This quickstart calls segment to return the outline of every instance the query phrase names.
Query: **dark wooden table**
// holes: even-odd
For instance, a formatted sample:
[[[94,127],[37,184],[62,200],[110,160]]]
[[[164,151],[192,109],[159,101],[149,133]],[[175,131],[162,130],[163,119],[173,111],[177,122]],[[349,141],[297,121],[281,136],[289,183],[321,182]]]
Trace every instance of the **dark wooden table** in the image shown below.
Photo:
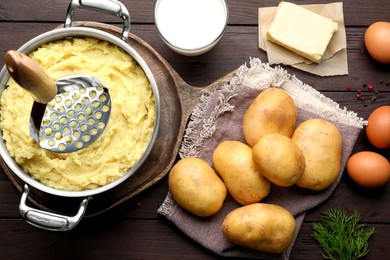
[[[157,214],[157,209],[164,199],[168,190],[166,177],[138,195],[107,212],[94,217],[84,219],[74,230],[67,232],[51,232],[38,229],[26,223],[18,213],[20,193],[2,172],[0,178],[0,259],[213,259],[219,257],[194,242],[169,222]],[[123,2],[130,11],[132,20],[131,32],[150,44],[178,73],[188,84],[199,87],[208,85],[248,61],[250,57],[257,57],[266,62],[266,54],[258,48],[258,7],[276,6],[280,1],[272,0],[229,0],[229,24],[223,37],[217,46],[207,54],[196,57],[186,57],[178,55],[167,48],[157,34],[152,15],[153,0],[127,0]],[[347,32],[349,75],[322,78],[289,67],[285,68],[300,79],[364,118],[377,107],[390,104],[390,66],[377,63],[370,57],[365,49],[363,41],[364,32],[368,25],[376,21],[390,21],[390,0],[348,0],[344,2],[344,14]],[[354,185],[345,172],[341,182],[328,201],[308,213],[293,249],[290,259],[321,259],[318,246],[311,236],[311,222],[319,220],[319,211],[329,208],[343,208],[349,213],[356,211],[360,213],[364,223],[376,227],[377,231],[369,242],[370,252],[365,259],[390,259],[390,208],[388,204],[390,200],[390,183],[380,190],[365,190]],[[4,53],[10,49],[16,49],[29,40],[42,33],[53,29],[63,23],[69,0],[50,1],[38,0],[1,0],[0,5],[0,65],[4,66]],[[348,92],[346,87],[362,88],[365,83],[374,85],[379,92],[377,100],[364,106],[362,101],[357,100],[354,92]],[[98,15],[94,12],[82,10],[76,13],[76,20],[88,20],[120,25],[120,20],[107,15]],[[378,151],[389,159],[389,150],[377,150],[368,143],[363,129],[353,152],[368,150]],[[303,0],[294,2],[302,4],[333,2],[328,0],[318,1]]]

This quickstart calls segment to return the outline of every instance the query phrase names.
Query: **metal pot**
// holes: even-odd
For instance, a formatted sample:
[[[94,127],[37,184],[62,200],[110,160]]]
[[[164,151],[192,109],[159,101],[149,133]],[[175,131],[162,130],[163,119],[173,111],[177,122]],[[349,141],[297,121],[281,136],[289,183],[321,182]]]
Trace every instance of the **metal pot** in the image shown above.
[[[0,154],[7,165],[15,175],[25,182],[24,188],[19,206],[19,211],[28,223],[41,228],[49,230],[67,231],[75,227],[83,217],[89,200],[94,195],[102,193],[120,184],[136,172],[143,163],[149,154],[156,140],[159,127],[160,115],[160,100],[157,85],[150,69],[143,59],[132,47],[128,45],[128,40],[130,25],[130,16],[125,6],[121,3],[115,0],[102,0],[98,1],[90,0],[72,0],[69,6],[67,14],[64,28],[62,28],[47,32],[32,39],[19,48],[18,51],[27,54],[35,50],[43,44],[55,41],[76,37],[89,37],[101,40],[106,41],[121,48],[135,59],[144,71],[149,81],[154,94],[156,110],[156,119],[152,136],[145,152],[135,166],[118,179],[104,186],[92,190],[76,191],[68,191],[60,190],[49,187],[34,179],[19,166],[10,155],[1,136],[0,137]],[[66,216],[52,213],[37,209],[32,208],[26,205],[26,201],[30,189],[29,185],[43,192],[58,196],[67,197],[78,197],[83,199],[76,215],[72,216]],[[88,9],[112,14],[123,18],[123,30],[120,38],[106,32],[92,28],[78,27],[71,27],[73,20],[73,15],[76,8]],[[5,88],[10,76],[4,65],[0,73],[0,96]]]

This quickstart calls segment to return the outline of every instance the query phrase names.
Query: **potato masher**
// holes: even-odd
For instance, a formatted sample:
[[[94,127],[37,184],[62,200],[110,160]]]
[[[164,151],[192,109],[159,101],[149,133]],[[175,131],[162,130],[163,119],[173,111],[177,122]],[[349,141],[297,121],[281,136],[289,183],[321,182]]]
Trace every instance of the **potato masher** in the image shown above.
[[[86,75],[78,75],[65,77],[55,81],[51,79],[39,65],[25,54],[11,50],[6,53],[5,58],[6,67],[13,79],[22,87],[31,93],[34,99],[30,121],[30,134],[41,147],[50,151],[67,153],[79,150],[87,146],[97,139],[102,133],[107,125],[110,116],[111,108],[111,100],[108,89],[97,78]]]

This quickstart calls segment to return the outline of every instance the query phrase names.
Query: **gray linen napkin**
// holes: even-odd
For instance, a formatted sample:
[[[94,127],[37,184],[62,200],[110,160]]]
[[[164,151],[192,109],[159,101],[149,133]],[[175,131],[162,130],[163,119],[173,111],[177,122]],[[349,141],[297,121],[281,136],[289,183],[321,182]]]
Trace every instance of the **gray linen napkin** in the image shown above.
[[[241,126],[243,114],[253,100],[262,90],[271,86],[283,88],[293,98],[298,108],[298,118],[297,125],[310,118],[322,118],[332,122],[337,126],[343,137],[342,165],[338,179],[331,187],[322,191],[313,191],[295,186],[286,188],[273,185],[270,194],[260,202],[277,204],[286,208],[296,217],[297,227],[294,241],[286,252],[282,254],[269,254],[232,244],[222,234],[221,225],[226,215],[234,209],[241,206],[228,195],[221,210],[215,215],[205,218],[198,217],[181,208],[174,200],[169,192],[164,202],[158,209],[158,213],[164,216],[173,223],[188,236],[202,245],[219,255],[233,257],[269,259],[288,259],[292,248],[305,216],[306,211],[318,205],[328,199],[337,186],[339,182],[347,160],[351,153],[364,121],[354,113],[344,108],[340,108],[336,103],[302,82],[279,67],[273,68],[257,59],[251,59],[249,67],[245,64],[240,67],[237,73],[230,82],[213,91],[205,91],[199,103],[194,109],[187,127],[179,154],[181,158],[190,157],[197,157],[203,159],[212,166],[211,160],[213,151],[220,142],[226,140],[236,140],[244,142]]]

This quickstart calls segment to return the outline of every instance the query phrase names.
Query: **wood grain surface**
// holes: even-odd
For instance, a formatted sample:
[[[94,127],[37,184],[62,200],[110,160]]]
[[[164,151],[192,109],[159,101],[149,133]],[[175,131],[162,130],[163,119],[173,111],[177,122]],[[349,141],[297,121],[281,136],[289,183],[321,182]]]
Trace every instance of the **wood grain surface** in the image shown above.
[[[184,259],[218,259],[219,257],[191,240],[173,225],[157,214],[157,209],[164,199],[168,190],[166,177],[163,177],[145,190],[138,192],[131,198],[103,213],[85,218],[73,231],[63,233],[43,231],[28,224],[20,217],[18,210],[20,192],[5,174],[0,173],[0,259]],[[259,7],[275,6],[280,2],[273,0],[228,0],[229,8],[229,24],[223,37],[215,48],[202,56],[194,57],[184,57],[173,52],[160,40],[153,22],[153,0],[127,0],[122,2],[129,9],[131,17],[131,33],[149,45],[172,69],[182,81],[183,87],[195,88],[192,93],[198,93],[199,89],[212,84],[254,57],[267,61],[266,53],[258,48],[258,25],[257,16]],[[290,67],[285,67],[289,72],[337,102],[365,119],[377,107],[390,104],[390,65],[379,64],[370,57],[364,47],[363,38],[367,26],[376,21],[390,21],[390,0],[348,0],[343,2],[346,28],[349,75],[323,78],[306,73]],[[370,251],[365,259],[388,259],[390,254],[390,211],[388,204],[390,197],[390,184],[378,190],[366,190],[354,185],[345,172],[342,180],[335,192],[325,203],[308,212],[293,249],[291,259],[321,259],[319,248],[311,236],[311,222],[319,220],[320,211],[329,208],[343,208],[350,213],[357,211],[361,214],[363,222],[378,229],[369,242]],[[17,48],[36,36],[60,26],[64,21],[69,0],[48,1],[42,0],[27,1],[17,0],[1,0],[0,5],[0,66],[4,66],[4,55],[6,51]],[[75,15],[76,21],[92,21],[110,24],[119,28],[122,24],[119,18],[80,9]],[[372,84],[379,92],[375,102],[370,102],[364,107],[363,102],[356,99],[354,91],[347,91],[347,86],[362,90],[367,95],[373,94],[362,88],[363,84]],[[376,151],[390,159],[390,150],[377,150],[370,145],[363,129],[352,153],[367,150]],[[56,207],[60,208],[64,202],[71,211],[77,209],[77,204],[73,205],[60,198],[51,202]],[[334,1],[301,0],[292,2],[300,4],[329,3]],[[181,122],[182,118],[171,117],[170,122],[174,130]],[[172,128],[168,124],[166,131]]]

